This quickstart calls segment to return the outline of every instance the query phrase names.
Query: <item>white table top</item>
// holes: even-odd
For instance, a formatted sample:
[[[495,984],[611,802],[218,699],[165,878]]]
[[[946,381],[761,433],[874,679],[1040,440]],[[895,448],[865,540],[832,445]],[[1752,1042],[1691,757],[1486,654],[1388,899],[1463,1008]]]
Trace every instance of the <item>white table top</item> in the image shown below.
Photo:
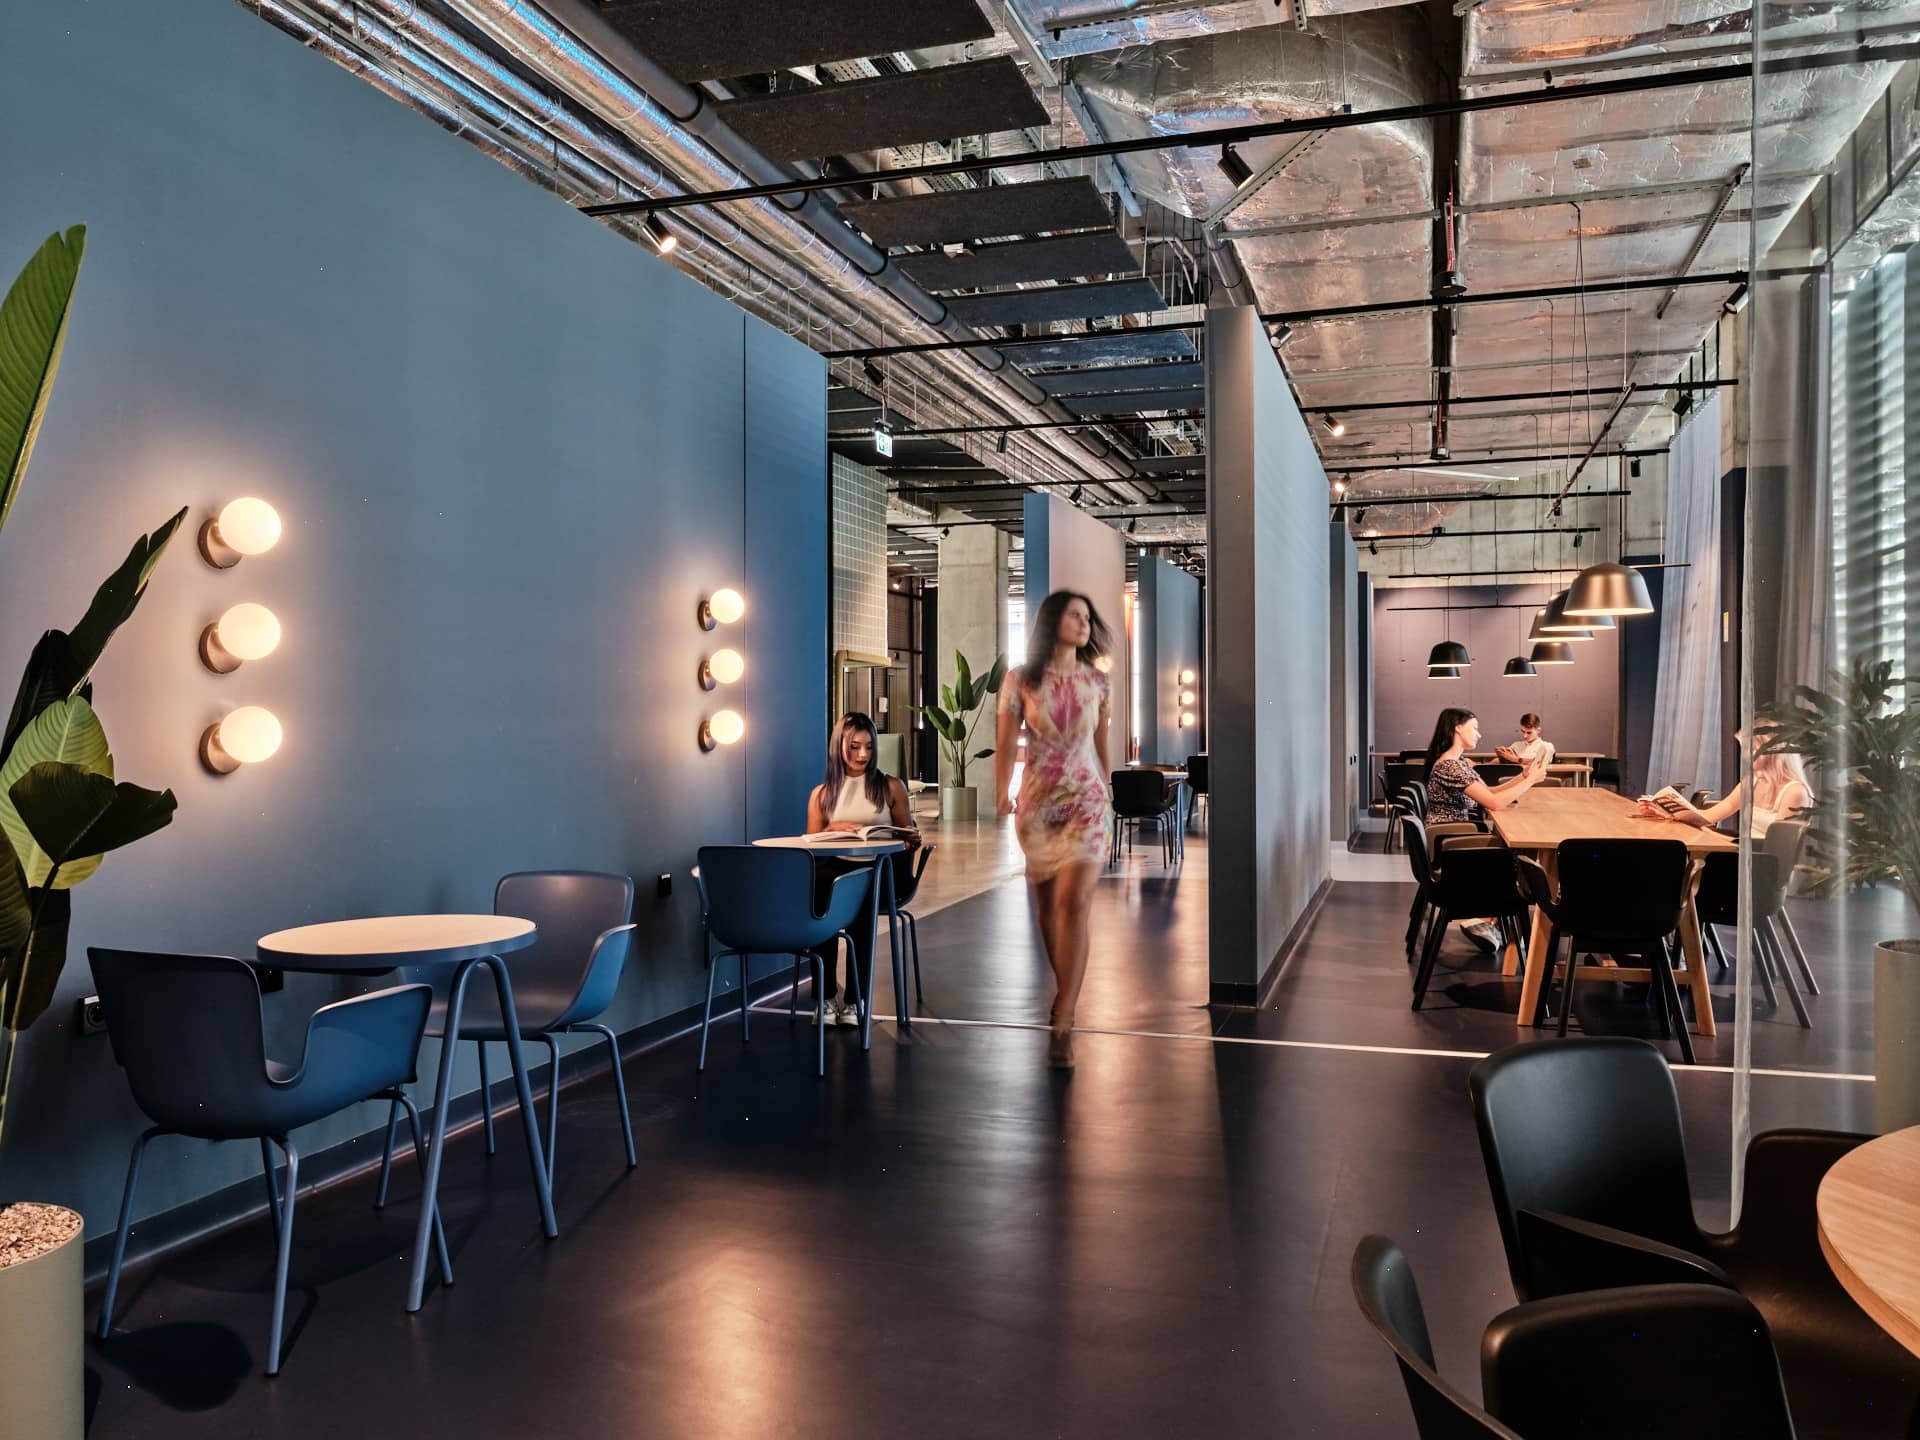
[[[308,925],[275,932],[259,939],[256,948],[260,961],[289,969],[371,967],[459,961],[521,949],[533,943],[538,934],[534,922],[522,918],[487,914],[425,914],[372,917]]]
[[[851,858],[884,856],[903,852],[907,848],[905,842],[898,840],[885,840],[809,841],[801,836],[759,838],[752,843],[757,847],[798,849],[822,856]]]

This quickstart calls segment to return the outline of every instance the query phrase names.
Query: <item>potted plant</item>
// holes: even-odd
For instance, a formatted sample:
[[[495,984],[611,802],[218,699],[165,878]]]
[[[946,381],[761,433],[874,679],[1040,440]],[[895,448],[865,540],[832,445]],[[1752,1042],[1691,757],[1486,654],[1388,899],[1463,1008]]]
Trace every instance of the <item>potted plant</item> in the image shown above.
[[[184,508],[151,535],[143,536],[103,584],[73,631],[47,630],[35,645],[0,737],[0,1156],[20,1034],[48,1009],[65,961],[72,888],[98,871],[103,855],[168,825],[175,808],[175,795],[116,781],[108,740],[92,705],[91,672],[112,635],[136,609],[155,565],[186,514]],[[54,1440],[80,1440],[84,1419],[82,1222],[78,1214],[59,1205],[0,1204],[0,1389],[11,1432]],[[72,294],[84,252],[84,227],[48,238],[0,302],[0,527],[4,525],[25,473],[59,366]]]
[[[1006,656],[998,655],[986,676],[976,678],[964,654],[955,651],[955,683],[941,686],[942,705],[914,707],[928,716],[940,738],[942,750],[950,772],[950,782],[941,789],[941,816],[943,820],[976,820],[978,813],[978,792],[967,784],[969,761],[989,758],[995,753],[991,747],[972,751],[972,738],[980,722],[985,700],[999,692],[1007,670]]]
[[[1891,881],[1911,899],[1920,895],[1920,709],[1893,697],[1910,683],[1894,676],[1891,662],[1856,661],[1850,672],[1833,674],[1831,692],[1798,686],[1789,701],[1761,708],[1757,726],[1760,752],[1793,751],[1818,771],[1818,799],[1806,816],[1813,893],[1839,894]],[[1876,1119],[1882,1131],[1920,1123],[1920,938],[1882,940],[1875,948]]]

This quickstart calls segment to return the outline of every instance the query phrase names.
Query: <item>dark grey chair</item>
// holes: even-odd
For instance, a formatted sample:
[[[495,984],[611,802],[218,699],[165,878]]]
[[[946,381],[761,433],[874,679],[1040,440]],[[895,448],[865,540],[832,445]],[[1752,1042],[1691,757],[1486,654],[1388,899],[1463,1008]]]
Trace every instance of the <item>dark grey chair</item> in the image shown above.
[[[924,994],[921,982],[920,953],[917,931],[917,919],[908,908],[915,898],[935,845],[923,844],[915,851],[894,857],[895,913],[905,922],[912,963],[916,1002],[924,1007]]]
[[[1122,829],[1128,829],[1130,846],[1132,833],[1142,821],[1155,823],[1162,844],[1163,863],[1172,865],[1177,842],[1171,817],[1177,807],[1178,789],[1160,771],[1142,768],[1114,771],[1110,776],[1112,803],[1115,818],[1110,849],[1110,863],[1118,863]]]
[[[606,1046],[621,1120],[628,1167],[638,1165],[617,1037],[612,1029],[597,1019],[611,1004],[621,979],[636,927],[630,921],[635,886],[629,876],[587,871],[540,871],[510,873],[497,882],[493,913],[532,920],[539,930],[534,945],[515,953],[511,963],[515,1004],[522,1041],[544,1041],[550,1057],[546,1157],[549,1184],[554,1174],[560,1080],[559,1036],[573,1034],[597,1034]],[[495,1134],[486,1045],[507,1039],[494,987],[476,985],[465,996],[459,1040],[476,1043],[486,1152],[495,1154]],[[384,1204],[398,1116],[397,1107],[390,1112],[376,1205]],[[426,1034],[445,1039],[445,997],[438,995]]]
[[[1619,792],[1623,787],[1624,783],[1620,760],[1616,757],[1599,756],[1592,759],[1589,779],[1592,786],[1611,788]]]
[[[1777,887],[1778,903],[1773,915],[1776,940],[1784,941],[1784,948],[1789,951],[1810,994],[1817,996],[1822,993],[1784,901],[1802,855],[1808,826],[1804,820],[1781,819],[1773,822],[1758,843],[1758,847],[1778,861]]]
[[[1778,857],[1759,848],[1750,855],[1752,890],[1750,913],[1754,952],[1750,959],[1751,972],[1762,988],[1769,1008],[1778,1008],[1778,984],[1784,983],[1801,1028],[1811,1028],[1811,1017],[1781,946],[1775,924],[1783,915],[1784,888]],[[1705,946],[1714,955],[1723,973],[1729,966],[1717,929],[1739,927],[1739,854],[1733,851],[1710,852],[1703,863],[1695,903]]]
[[[259,1140],[269,1209],[277,1240],[267,1374],[281,1369],[285,1304],[299,1173],[299,1154],[290,1132],[364,1100],[386,1098],[406,1111],[423,1173],[426,1157],[418,1112],[399,1087],[410,1082],[433,996],[428,985],[402,985],[327,1005],[310,1017],[303,1054],[293,1065],[274,1060],[266,1054],[260,992],[255,970],[235,958],[90,948],[88,952],[116,1059],[125,1071],[136,1102],[153,1123],[132,1149],[99,1322],[100,1338],[109,1336],[143,1157],[149,1141],[164,1134],[208,1140]],[[434,1215],[434,1236],[444,1282],[453,1279],[439,1214]],[[285,1187],[277,1183],[270,1141],[285,1155]]]
[[[729,955],[739,960],[742,1043],[750,1039],[749,957],[755,954],[793,957],[798,967],[810,964],[813,972],[818,1075],[825,1074],[824,963],[817,950],[845,936],[852,943],[850,931],[870,901],[874,875],[870,866],[836,876],[825,888],[825,905],[816,909],[814,856],[800,849],[750,846],[701,846],[698,859],[708,935],[722,947],[709,958],[709,975],[697,1069],[704,1071],[719,961]],[[869,1027],[871,1011],[859,991],[859,964],[848,965],[851,989]]]

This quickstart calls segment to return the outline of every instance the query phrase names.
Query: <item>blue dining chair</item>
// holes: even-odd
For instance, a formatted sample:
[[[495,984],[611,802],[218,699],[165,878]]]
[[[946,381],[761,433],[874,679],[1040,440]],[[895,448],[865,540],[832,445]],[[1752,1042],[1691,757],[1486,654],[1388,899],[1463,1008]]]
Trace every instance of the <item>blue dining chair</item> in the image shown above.
[[[834,878],[827,890],[824,908],[816,909],[814,856],[800,849],[747,846],[701,846],[698,857],[708,934],[722,947],[711,956],[697,1070],[704,1070],[716,979],[722,957],[738,957],[743,1044],[749,1039],[748,960],[752,954],[795,957],[796,968],[810,962],[813,973],[818,1074],[825,1074],[824,965],[817,948],[834,943],[856,923],[869,899],[872,869],[853,870]],[[857,1005],[866,1004],[859,992],[858,964],[849,964],[848,970]]]
[[[534,944],[513,954],[510,967],[522,1042],[544,1041],[550,1057],[546,1157],[549,1185],[554,1173],[560,1079],[559,1036],[571,1034],[598,1034],[606,1045],[621,1119],[628,1168],[638,1165],[617,1037],[612,1029],[597,1019],[612,1003],[624,971],[636,926],[630,923],[635,887],[630,876],[588,871],[512,872],[497,882],[493,913],[534,921],[538,932]],[[495,1134],[485,1045],[507,1040],[495,988],[476,985],[465,996],[459,1040],[477,1043],[486,1152],[495,1154]],[[391,1106],[376,1205],[384,1204],[399,1113]],[[426,1031],[428,1037],[445,1040],[445,996],[437,993]]]
[[[303,1054],[294,1065],[274,1060],[266,1054],[259,984],[253,968],[235,958],[90,948],[88,952],[115,1057],[125,1071],[136,1103],[155,1124],[140,1136],[132,1150],[100,1318],[100,1338],[109,1336],[143,1156],[149,1141],[164,1134],[216,1141],[258,1139],[277,1246],[267,1373],[279,1374],[299,1163],[291,1131],[365,1100],[387,1098],[406,1110],[422,1170],[426,1159],[418,1112],[399,1087],[410,1082],[433,996],[426,985],[401,985],[324,1006],[309,1021]],[[443,1281],[453,1280],[444,1233],[436,1213],[434,1234]],[[284,1189],[276,1180],[270,1141],[286,1156]]]
[[[936,847],[930,844],[922,844],[917,851],[894,858],[895,911],[905,923],[907,940],[911,954],[916,1001],[922,1007],[925,1003],[921,982],[920,959],[916,917],[906,908],[914,902],[930,857]]]

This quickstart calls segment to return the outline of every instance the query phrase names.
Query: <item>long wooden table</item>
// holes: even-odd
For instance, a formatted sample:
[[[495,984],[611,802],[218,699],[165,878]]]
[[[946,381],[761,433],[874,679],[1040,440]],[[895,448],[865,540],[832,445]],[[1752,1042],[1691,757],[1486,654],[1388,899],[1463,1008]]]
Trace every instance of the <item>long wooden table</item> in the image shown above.
[[[1671,839],[1683,841],[1696,861],[1681,913],[1680,934],[1686,964],[1675,977],[1692,992],[1697,1032],[1708,1037],[1716,1033],[1699,922],[1693,899],[1700,859],[1712,851],[1737,849],[1734,839],[1713,831],[1639,816],[1634,801],[1605,790],[1585,788],[1537,788],[1526,793],[1516,805],[1499,809],[1489,816],[1495,831],[1511,850],[1537,858],[1550,875],[1557,875],[1557,847],[1567,839]],[[1544,961],[1551,922],[1536,908],[1517,1022],[1522,1027],[1530,1025],[1547,977]],[[1620,981],[1647,981],[1652,977],[1645,967],[1582,965],[1579,976]],[[1510,946],[1504,967],[1507,974],[1517,969],[1517,957]]]

